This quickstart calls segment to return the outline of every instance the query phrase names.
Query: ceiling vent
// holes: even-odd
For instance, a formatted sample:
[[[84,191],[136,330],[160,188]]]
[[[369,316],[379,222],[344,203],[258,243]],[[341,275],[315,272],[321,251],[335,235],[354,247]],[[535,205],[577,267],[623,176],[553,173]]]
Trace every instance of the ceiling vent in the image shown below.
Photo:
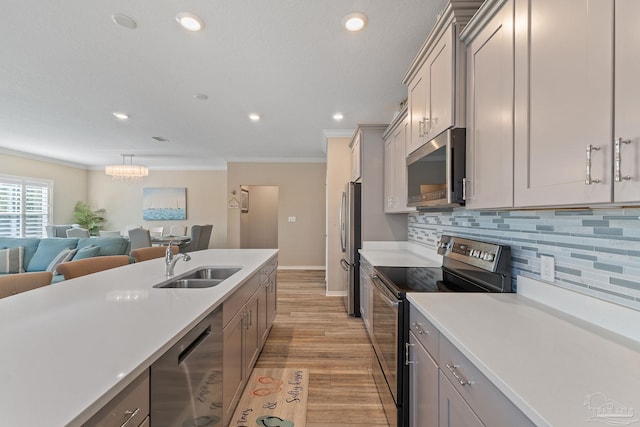
[[[168,142],[169,140],[163,137],[159,136],[153,136],[152,138],[157,141],[160,142]]]

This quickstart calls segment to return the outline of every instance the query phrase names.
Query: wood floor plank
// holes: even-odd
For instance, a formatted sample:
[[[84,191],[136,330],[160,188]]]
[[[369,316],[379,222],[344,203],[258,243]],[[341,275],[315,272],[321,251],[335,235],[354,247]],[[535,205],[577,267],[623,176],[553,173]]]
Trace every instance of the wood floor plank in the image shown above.
[[[255,367],[307,368],[310,372],[306,427],[389,427],[371,374],[372,349],[365,329],[361,319],[347,316],[341,297],[325,297],[324,271],[314,270],[278,270],[278,313],[264,348]]]

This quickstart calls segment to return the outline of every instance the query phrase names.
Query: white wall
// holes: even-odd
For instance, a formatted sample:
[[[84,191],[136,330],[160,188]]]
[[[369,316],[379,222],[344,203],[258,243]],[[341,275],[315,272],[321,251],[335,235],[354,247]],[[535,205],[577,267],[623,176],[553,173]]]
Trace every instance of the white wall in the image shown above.
[[[188,225],[188,231],[192,225],[201,224],[213,224],[213,230],[209,246],[211,248],[226,248],[227,234],[227,201],[226,194],[227,182],[226,171],[222,170],[190,171],[166,171],[150,170],[149,176],[137,182],[127,183],[119,183],[114,181],[102,171],[89,171],[89,203],[96,208],[105,208],[107,221],[103,229],[108,230],[124,230],[128,225],[155,226]],[[142,221],[142,193],[144,187],[185,187],[187,195],[187,221]]]
[[[325,263],[325,186],[326,164],[322,163],[228,163],[227,196],[231,200],[231,192],[235,189],[239,197],[240,185],[270,185],[279,187],[278,226],[279,266],[286,268],[305,268],[324,269]],[[240,208],[229,208],[227,217],[228,221],[228,248],[240,248]],[[295,216],[298,220],[294,223],[287,223],[288,216]]]
[[[51,180],[53,181],[53,193],[52,216],[49,221],[53,224],[69,224],[74,222],[73,211],[75,204],[79,201],[87,201],[88,195],[87,177],[88,173],[87,169],[41,160],[35,160],[19,154],[10,154],[0,153],[0,174]]]

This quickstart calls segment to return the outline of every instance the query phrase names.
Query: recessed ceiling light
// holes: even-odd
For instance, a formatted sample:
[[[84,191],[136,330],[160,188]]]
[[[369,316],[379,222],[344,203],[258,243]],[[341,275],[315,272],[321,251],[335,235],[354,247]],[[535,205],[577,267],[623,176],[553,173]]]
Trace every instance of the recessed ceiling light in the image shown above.
[[[205,94],[199,93],[200,94],[195,94],[194,97],[196,99],[202,101],[208,100],[209,97]]]
[[[120,14],[113,14],[112,17],[113,22],[125,28],[129,29],[133,29],[137,28],[137,24],[135,20],[132,18],[126,15]]]
[[[176,14],[176,20],[181,26],[187,30],[192,31],[199,31],[204,28],[204,22],[197,16],[190,13],[183,12]]]
[[[123,112],[112,112],[113,116],[121,120],[127,120],[129,117],[129,115]]]
[[[248,115],[249,119],[253,121],[257,121],[260,120],[260,115],[259,115],[256,113],[252,113]]]
[[[337,121],[339,121],[343,119],[344,117],[342,113],[336,113],[333,115],[333,119]]]
[[[343,26],[349,31],[354,32],[362,30],[367,24],[367,17],[365,14],[358,12],[353,13],[349,14],[343,18]]]

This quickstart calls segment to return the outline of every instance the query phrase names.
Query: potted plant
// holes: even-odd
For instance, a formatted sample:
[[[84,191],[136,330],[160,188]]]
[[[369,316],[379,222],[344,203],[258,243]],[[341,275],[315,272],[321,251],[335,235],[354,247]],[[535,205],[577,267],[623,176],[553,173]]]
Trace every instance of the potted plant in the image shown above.
[[[95,210],[87,203],[80,201],[76,203],[74,210],[74,217],[77,224],[89,231],[90,235],[97,235],[100,228],[105,221],[104,214],[106,209],[99,209]]]

